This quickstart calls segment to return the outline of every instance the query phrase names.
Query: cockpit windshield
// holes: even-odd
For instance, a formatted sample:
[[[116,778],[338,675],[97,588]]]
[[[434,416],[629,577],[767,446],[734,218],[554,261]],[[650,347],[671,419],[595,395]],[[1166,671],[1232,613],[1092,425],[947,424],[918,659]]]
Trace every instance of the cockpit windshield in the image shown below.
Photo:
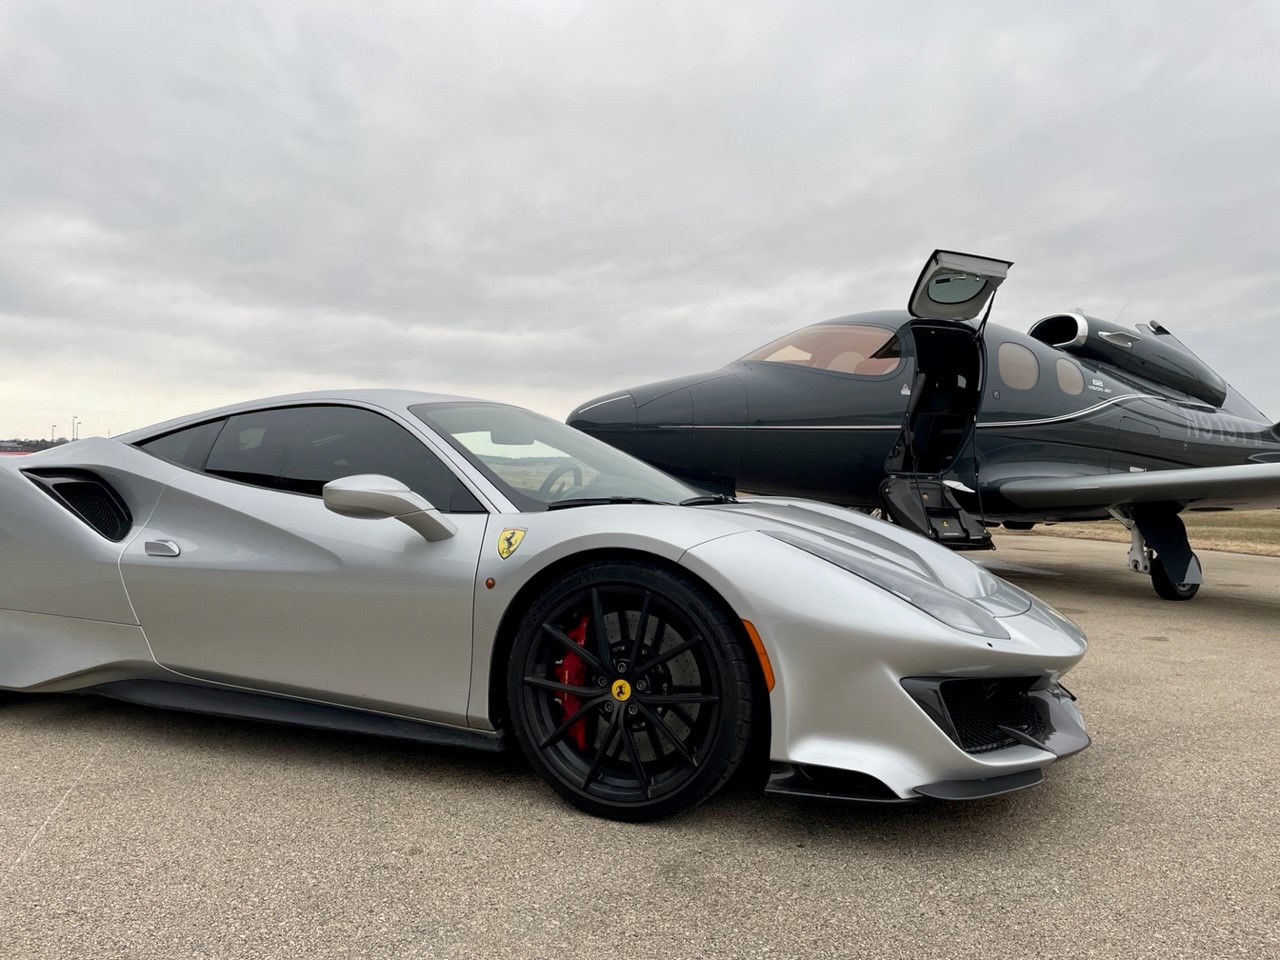
[[[856,323],[820,323],[799,330],[772,342],[742,357],[740,362],[764,362],[783,363],[842,373],[869,376],[882,376],[895,372],[901,363],[901,342],[893,330],[879,325]]]
[[[700,493],[661,471],[567,425],[522,408],[494,403],[462,401],[414,405],[410,410],[450,443],[522,510],[542,510],[553,504],[574,501],[638,500],[677,504]]]

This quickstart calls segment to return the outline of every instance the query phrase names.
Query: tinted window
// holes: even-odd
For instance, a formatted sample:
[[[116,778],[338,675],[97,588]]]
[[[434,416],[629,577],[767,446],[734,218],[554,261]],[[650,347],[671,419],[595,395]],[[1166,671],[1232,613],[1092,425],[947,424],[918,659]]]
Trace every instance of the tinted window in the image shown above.
[[[216,420],[166,434],[160,437],[140,442],[136,446],[154,455],[195,470],[203,470],[205,459],[214,441],[226,421]]]
[[[986,287],[987,280],[981,276],[955,273],[936,276],[928,282],[928,296],[935,303],[950,305],[964,303],[975,298]]]
[[[1082,371],[1074,362],[1064,359],[1058,359],[1056,365],[1059,386],[1066,394],[1075,396],[1084,392],[1084,379]]]
[[[325,483],[338,478],[358,474],[379,474],[399,480],[444,512],[482,512],[482,508],[454,474],[413,435],[387,418],[364,409],[339,406],[313,406],[266,410],[230,417],[210,452],[205,471],[212,475],[264,487],[319,496]]]
[[[1037,385],[1039,378],[1039,366],[1037,356],[1027,347],[1011,342],[1000,344],[998,351],[998,364],[1000,377],[1009,388],[1024,390],[1031,389]]]
[[[783,363],[858,375],[881,376],[894,372],[901,363],[900,341],[892,330],[872,324],[821,323],[796,331],[741,358],[742,362],[768,362]]]

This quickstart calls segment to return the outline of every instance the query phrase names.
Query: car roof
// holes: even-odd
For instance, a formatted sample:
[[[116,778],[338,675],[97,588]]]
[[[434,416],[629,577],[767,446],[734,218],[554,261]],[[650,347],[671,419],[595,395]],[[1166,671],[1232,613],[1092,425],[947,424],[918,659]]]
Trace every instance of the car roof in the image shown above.
[[[458,401],[487,402],[480,398],[402,389],[366,388],[362,389],[337,389],[292,393],[250,400],[177,417],[118,435],[116,439],[127,443],[131,443],[205,421],[234,414],[273,407],[315,403],[351,403],[404,413],[412,406],[417,404]]]

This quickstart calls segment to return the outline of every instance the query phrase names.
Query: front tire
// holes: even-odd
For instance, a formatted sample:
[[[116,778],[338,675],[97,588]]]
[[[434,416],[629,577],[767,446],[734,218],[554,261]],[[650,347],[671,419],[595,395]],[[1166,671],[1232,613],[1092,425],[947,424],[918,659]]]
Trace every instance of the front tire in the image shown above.
[[[508,665],[507,689],[512,728],[529,762],[554,789],[580,809],[598,816],[634,822],[660,819],[695,806],[723,786],[741,762],[751,734],[753,690],[750,669],[734,620],[719,602],[685,577],[651,564],[598,561],[565,575],[538,598],[520,624]]]
[[[1160,557],[1156,555],[1151,559],[1150,569],[1152,584],[1155,591],[1161,598],[1170,601],[1186,601],[1192,599],[1198,592],[1200,584],[1190,583],[1174,583],[1169,576]],[[1198,564],[1198,557],[1193,553],[1193,561]]]

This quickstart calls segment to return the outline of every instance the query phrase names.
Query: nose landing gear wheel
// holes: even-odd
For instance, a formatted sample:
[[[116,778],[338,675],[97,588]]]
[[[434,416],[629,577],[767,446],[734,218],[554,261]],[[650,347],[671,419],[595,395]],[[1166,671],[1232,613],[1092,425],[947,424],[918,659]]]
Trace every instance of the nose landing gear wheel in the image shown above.
[[[552,585],[534,604],[520,625],[508,667],[508,700],[513,730],[529,762],[561,795],[587,813],[627,821],[655,820],[695,806],[720,788],[739,765],[750,737],[753,691],[749,666],[733,620],[720,604],[695,585],[664,569],[639,563],[605,562],[582,567]]]

